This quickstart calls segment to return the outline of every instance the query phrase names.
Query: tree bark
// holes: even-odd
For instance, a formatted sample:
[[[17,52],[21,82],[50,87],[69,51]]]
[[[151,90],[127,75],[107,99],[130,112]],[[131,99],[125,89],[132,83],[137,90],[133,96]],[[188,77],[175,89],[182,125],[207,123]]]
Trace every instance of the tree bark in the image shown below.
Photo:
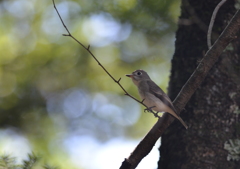
[[[159,169],[193,169],[197,168],[212,169],[236,169],[240,167],[240,162],[235,160],[228,161],[227,158],[230,152],[223,147],[231,139],[237,139],[239,136],[239,121],[238,116],[240,104],[240,49],[239,47],[240,39],[236,38],[227,48],[210,72],[201,86],[196,92],[186,106],[185,111],[180,114],[183,120],[187,122],[189,126],[189,130],[179,130],[179,123],[175,120],[164,133],[161,140],[160,155],[158,166]],[[182,2],[180,19],[192,19],[189,25],[180,25],[176,34],[175,51],[172,62],[172,67],[169,88],[169,95],[173,100],[176,96],[199,63],[198,63],[207,50],[207,32],[206,27],[209,23],[214,7],[221,1],[211,0],[202,1],[198,0],[183,0]],[[229,0],[220,8],[213,28],[214,34],[220,34],[236,11],[233,0]]]

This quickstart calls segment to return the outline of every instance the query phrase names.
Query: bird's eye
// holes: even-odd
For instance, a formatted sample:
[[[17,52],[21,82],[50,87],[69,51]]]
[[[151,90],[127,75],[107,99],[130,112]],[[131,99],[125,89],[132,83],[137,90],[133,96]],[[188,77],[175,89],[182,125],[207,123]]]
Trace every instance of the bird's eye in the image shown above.
[[[138,74],[139,76],[143,74],[141,72],[137,72],[137,76]]]

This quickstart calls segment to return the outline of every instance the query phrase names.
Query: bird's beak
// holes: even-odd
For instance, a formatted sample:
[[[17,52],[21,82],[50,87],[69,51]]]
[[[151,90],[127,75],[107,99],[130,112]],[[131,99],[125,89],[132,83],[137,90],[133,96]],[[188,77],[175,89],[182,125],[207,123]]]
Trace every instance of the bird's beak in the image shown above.
[[[134,76],[132,74],[128,74],[125,76],[132,78]]]

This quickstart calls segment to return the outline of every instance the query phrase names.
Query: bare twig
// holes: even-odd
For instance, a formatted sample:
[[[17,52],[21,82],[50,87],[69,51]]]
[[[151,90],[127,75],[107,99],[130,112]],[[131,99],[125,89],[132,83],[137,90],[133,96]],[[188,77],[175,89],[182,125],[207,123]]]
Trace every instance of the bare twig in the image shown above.
[[[207,36],[207,44],[209,49],[210,49],[212,45],[211,44],[211,38],[212,30],[215,20],[217,14],[219,9],[227,0],[221,0],[223,1],[219,2],[220,3],[216,6],[212,15],[208,29]]]
[[[68,36],[72,38],[74,40],[86,50],[94,59],[98,64],[108,75],[114,82],[118,84],[120,88],[124,91],[125,95],[131,98],[141,104],[147,108],[149,108],[142,102],[145,100],[141,101],[139,100],[134,97],[128,93],[124,87],[122,86],[120,82],[121,78],[120,78],[117,80],[108,72],[106,68],[102,65],[91,51],[90,49],[90,45],[87,46],[87,47],[84,45],[73,36],[72,35],[65,24],[55,4],[55,2],[56,1],[52,0],[53,4],[54,7],[60,19],[62,24],[68,33],[69,34],[63,34],[63,36]],[[156,117],[160,118],[160,116],[156,113],[151,110],[148,112],[150,112]]]

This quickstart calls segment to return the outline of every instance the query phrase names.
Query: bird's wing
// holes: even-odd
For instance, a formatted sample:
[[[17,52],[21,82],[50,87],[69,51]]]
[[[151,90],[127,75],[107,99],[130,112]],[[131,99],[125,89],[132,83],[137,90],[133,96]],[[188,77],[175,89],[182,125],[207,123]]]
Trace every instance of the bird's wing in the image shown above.
[[[158,98],[166,105],[174,111],[175,112],[167,112],[169,113],[179,120],[184,126],[187,130],[188,127],[182,119],[181,117],[176,114],[176,111],[170,99],[167,95],[168,94],[165,94],[163,90],[153,82],[149,81],[147,81],[149,88],[149,92],[154,95],[154,96]]]
[[[149,88],[149,92],[158,98],[166,105],[170,108],[176,113],[176,111],[173,105],[171,100],[170,99],[167,94],[165,94],[163,90],[153,82],[147,81]]]

